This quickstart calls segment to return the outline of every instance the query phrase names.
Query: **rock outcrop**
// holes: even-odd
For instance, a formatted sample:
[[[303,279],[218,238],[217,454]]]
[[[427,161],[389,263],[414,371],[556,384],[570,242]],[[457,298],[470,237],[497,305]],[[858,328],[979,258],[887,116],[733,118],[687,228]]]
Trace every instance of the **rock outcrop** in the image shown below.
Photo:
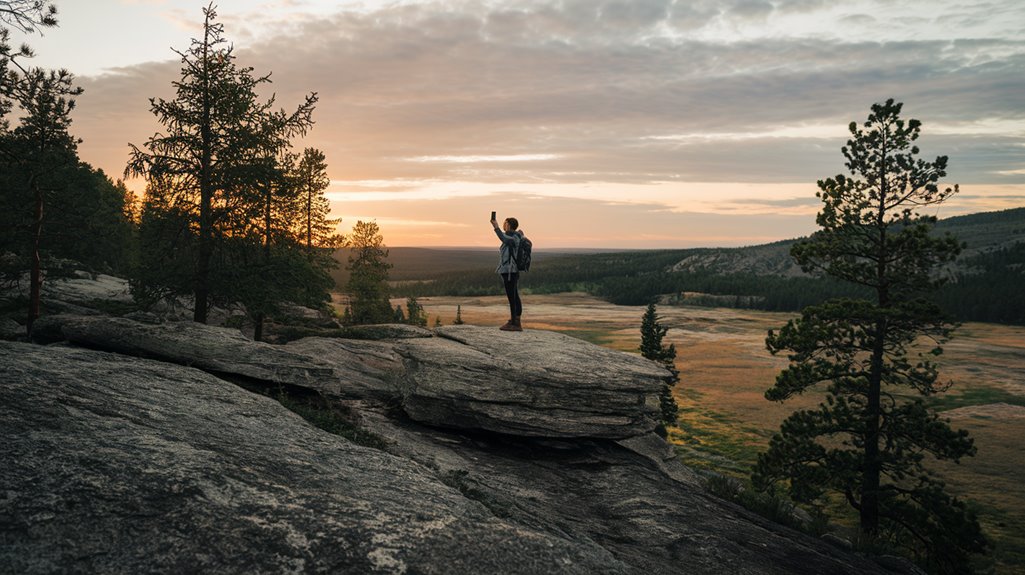
[[[653,433],[657,393],[669,374],[646,360],[540,330],[509,334],[485,327],[455,326],[378,341],[308,338],[281,347],[252,342],[230,330],[182,322],[147,324],[114,317],[50,317],[48,331],[68,343],[48,346],[0,342],[0,562],[0,572],[437,573],[612,573],[879,574],[891,572],[863,557],[777,525],[703,492],[694,473],[673,458],[666,444]],[[312,427],[274,401],[229,383],[238,379],[309,388],[356,409],[365,431],[380,437],[384,450],[361,446]]]
[[[52,338],[52,333],[59,332],[67,341],[85,346],[128,355],[155,358],[183,365],[194,366],[209,372],[233,375],[281,384],[316,387],[319,381],[333,378],[332,369],[314,364],[308,358],[269,344],[249,340],[236,329],[218,327],[184,321],[151,324],[134,321],[130,319],[104,316],[50,316],[38,320],[42,325],[39,329]]]
[[[0,538],[0,573],[94,572],[343,573],[525,573],[711,573],[781,574],[794,572],[880,574],[889,572],[869,560],[776,525],[702,492],[693,475],[677,462],[651,455],[661,441],[650,435],[619,442],[602,439],[540,439],[474,431],[443,431],[395,416],[381,407],[363,405],[362,421],[385,441],[387,452],[366,447],[313,428],[275,402],[191,367],[79,348],[0,342],[0,462]],[[467,341],[473,338],[461,329],[455,334]]]
[[[273,383],[311,388],[332,397],[398,403],[412,419],[435,426],[496,432],[513,435],[556,438],[589,437],[619,439],[645,434],[656,428],[659,409],[657,394],[671,373],[654,363],[634,355],[603,348],[558,333],[542,331],[511,333],[468,325],[438,328],[436,337],[424,337],[424,333],[381,328],[382,333],[395,333],[401,337],[379,341],[306,338],[281,347],[248,340],[237,331],[188,322],[149,324],[102,316],[55,316],[41,321],[46,334],[58,333],[68,341],[88,347],[193,366],[220,375],[231,375]]]
[[[51,279],[43,283],[43,297],[50,301],[88,305],[97,301],[122,303],[127,304],[133,301],[130,293],[128,281],[122,278],[103,274],[93,274],[83,271],[76,271],[72,277]]]
[[[781,526],[705,492],[694,474],[674,460],[663,469],[634,445],[600,440],[551,441],[510,438],[506,436],[445,432],[369,412],[364,419],[371,430],[389,439],[388,450],[423,464],[471,498],[483,503],[497,516],[556,535],[564,534],[601,545],[636,574],[824,574],[873,574],[889,572],[872,561]],[[662,442],[657,436],[648,435],[645,441]],[[903,572],[915,572],[902,564]]]
[[[315,429],[274,402],[194,369],[89,350],[0,342],[0,436],[0,477],[1,573],[305,573],[626,573],[630,569],[597,543],[502,520],[480,503],[467,498],[416,463]]]

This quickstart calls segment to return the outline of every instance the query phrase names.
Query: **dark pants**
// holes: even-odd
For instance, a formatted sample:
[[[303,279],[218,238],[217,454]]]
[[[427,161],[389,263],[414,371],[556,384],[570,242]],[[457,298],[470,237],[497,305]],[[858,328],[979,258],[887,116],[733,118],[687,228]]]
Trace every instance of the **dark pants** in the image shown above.
[[[517,272],[510,274],[500,274],[503,280],[505,291],[510,304],[511,317],[515,318],[522,315],[522,305],[518,289],[518,282],[519,276]]]

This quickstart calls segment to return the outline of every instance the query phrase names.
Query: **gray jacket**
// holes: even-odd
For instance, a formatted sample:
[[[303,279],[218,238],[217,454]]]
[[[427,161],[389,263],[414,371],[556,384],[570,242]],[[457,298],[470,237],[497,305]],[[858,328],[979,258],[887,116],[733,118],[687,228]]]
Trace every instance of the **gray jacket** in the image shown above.
[[[502,242],[500,250],[500,258],[496,273],[504,274],[519,273],[515,260],[515,255],[519,248],[520,241],[523,236],[522,231],[517,230],[507,234],[498,228],[494,228],[496,234]]]

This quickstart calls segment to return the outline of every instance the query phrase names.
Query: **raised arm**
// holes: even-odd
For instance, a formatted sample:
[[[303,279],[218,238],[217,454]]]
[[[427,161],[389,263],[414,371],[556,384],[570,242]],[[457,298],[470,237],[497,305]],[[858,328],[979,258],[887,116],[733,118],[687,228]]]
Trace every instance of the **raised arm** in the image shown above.
[[[500,227],[495,219],[491,219],[491,223],[497,236],[503,243],[509,244],[515,246],[518,242],[519,237],[515,234],[506,234]]]

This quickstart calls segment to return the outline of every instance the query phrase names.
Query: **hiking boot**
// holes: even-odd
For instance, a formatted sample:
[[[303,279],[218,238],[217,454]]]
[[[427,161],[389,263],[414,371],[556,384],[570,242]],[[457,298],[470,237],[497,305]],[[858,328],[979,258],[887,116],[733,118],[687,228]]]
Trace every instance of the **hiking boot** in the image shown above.
[[[523,331],[520,319],[520,316],[515,316],[510,320],[508,328],[503,328],[507,331]]]
[[[499,329],[503,331],[523,331],[520,322],[520,316],[514,316],[503,325]]]

